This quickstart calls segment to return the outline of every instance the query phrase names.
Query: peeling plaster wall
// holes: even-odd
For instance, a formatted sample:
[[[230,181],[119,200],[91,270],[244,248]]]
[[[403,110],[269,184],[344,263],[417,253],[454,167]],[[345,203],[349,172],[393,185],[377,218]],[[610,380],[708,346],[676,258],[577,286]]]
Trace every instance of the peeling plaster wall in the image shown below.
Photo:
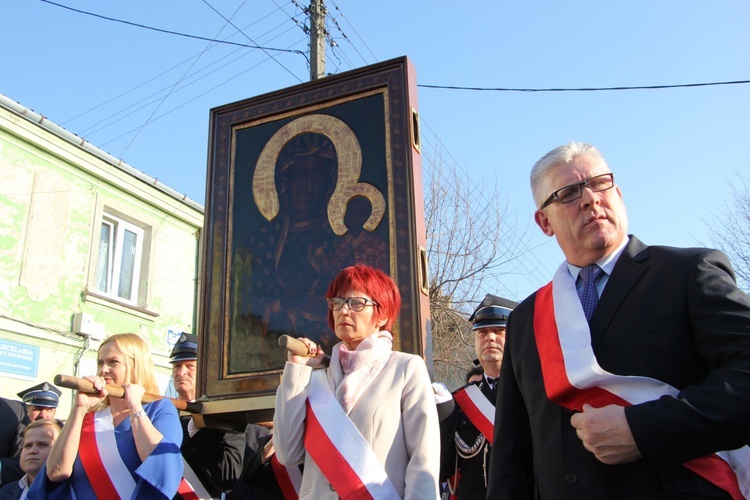
[[[96,342],[82,356],[78,373],[74,367],[84,345],[83,337],[72,332],[73,315],[80,312],[92,315],[96,324],[103,325],[106,335],[123,332],[137,332],[149,343],[157,368],[160,385],[165,388],[169,380],[167,330],[192,331],[196,288],[197,235],[202,225],[202,212],[155,188],[50,132],[0,107],[0,340],[40,347],[37,381],[52,380],[57,373],[84,375],[95,370]],[[119,212],[150,226],[148,265],[140,280],[149,288],[136,308],[90,294],[94,266],[91,262],[98,242],[102,211],[113,207]],[[36,382],[15,378],[0,372],[0,396],[16,399],[16,394]],[[65,418],[70,410],[72,391],[64,390],[58,415]]]

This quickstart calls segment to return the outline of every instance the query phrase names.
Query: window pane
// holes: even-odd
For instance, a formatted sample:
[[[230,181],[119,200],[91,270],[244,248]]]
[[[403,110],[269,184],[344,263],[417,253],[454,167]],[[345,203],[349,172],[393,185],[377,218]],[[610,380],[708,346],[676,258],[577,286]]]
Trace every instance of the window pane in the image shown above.
[[[112,229],[111,225],[103,222],[101,229],[98,253],[96,269],[96,288],[100,291],[105,292],[109,292],[110,280],[111,241]]]
[[[135,265],[138,239],[136,233],[128,230],[123,230],[123,236],[118,291],[118,296],[128,300],[132,300],[133,276]]]

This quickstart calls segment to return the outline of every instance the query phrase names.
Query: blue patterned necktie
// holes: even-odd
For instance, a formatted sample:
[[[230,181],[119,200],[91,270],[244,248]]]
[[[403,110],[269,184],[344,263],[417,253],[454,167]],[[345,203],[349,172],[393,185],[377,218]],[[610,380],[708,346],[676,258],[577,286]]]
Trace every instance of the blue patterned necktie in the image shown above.
[[[603,272],[601,268],[595,264],[592,264],[581,269],[580,274],[581,279],[583,279],[583,286],[579,292],[579,296],[581,301],[587,322],[590,321],[598,301],[598,294],[596,285]]]

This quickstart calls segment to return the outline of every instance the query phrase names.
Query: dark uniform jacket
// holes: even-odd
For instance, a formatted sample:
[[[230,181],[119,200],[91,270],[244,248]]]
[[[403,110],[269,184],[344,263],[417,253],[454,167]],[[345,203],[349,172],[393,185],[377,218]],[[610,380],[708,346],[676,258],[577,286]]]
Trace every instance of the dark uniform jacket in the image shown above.
[[[4,485],[19,480],[24,474],[20,467],[19,459],[23,438],[23,432],[28,421],[24,402],[0,398],[0,463],[2,478],[0,484]]]
[[[481,499],[485,498],[491,447],[489,443],[452,398],[451,400],[437,405],[441,432],[441,458],[440,481],[444,481],[454,475],[457,469],[461,475],[456,493],[460,500],[469,499]],[[485,397],[494,404],[496,397],[496,389],[491,389],[485,377],[479,382],[471,382],[478,386]]]

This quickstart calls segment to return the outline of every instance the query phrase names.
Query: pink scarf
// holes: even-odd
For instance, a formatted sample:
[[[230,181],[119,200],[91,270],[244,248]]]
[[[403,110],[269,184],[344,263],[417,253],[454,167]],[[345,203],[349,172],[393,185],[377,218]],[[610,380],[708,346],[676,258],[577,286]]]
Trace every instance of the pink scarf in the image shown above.
[[[384,330],[375,333],[364,339],[354,351],[350,351],[342,341],[333,350],[330,365],[330,372],[333,378],[336,397],[346,414],[350,412],[363,393],[384,367],[392,352],[392,342],[393,338],[390,332]]]

